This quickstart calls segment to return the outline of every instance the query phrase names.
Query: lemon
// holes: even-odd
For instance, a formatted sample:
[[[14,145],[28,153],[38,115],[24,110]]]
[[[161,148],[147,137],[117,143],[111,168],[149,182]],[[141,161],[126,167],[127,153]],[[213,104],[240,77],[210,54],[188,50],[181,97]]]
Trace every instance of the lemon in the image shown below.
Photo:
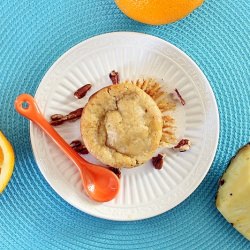
[[[13,147],[1,131],[0,132],[0,192],[1,194],[7,185],[12,175],[14,168],[15,157]]]

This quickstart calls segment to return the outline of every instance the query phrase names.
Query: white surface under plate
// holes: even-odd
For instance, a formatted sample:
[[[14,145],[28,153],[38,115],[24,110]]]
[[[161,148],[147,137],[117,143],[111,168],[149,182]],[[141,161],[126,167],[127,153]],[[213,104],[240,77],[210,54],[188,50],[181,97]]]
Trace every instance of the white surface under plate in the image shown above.
[[[217,105],[211,88],[205,76],[194,62],[184,53],[168,42],[152,36],[138,33],[126,32],[118,32],[97,36],[82,42],[71,49],[57,60],[44,77],[36,93],[35,97],[44,115],[49,119],[50,115],[57,113],[65,114],[84,105],[87,101],[89,96],[101,88],[110,84],[109,73],[114,69],[120,73],[121,80],[132,79],[143,77],[150,77],[158,79],[169,89],[178,88],[186,102],[186,106],[178,105],[175,114],[179,138],[189,138],[193,144],[191,150],[184,153],[177,153],[170,149],[166,150],[167,154],[162,171],[153,168],[150,162],[136,168],[122,170],[121,187],[120,193],[113,201],[106,203],[97,203],[92,201],[86,196],[82,187],[80,176],[75,166],[39,128],[31,123],[30,130],[31,140],[35,158],[42,173],[53,189],[66,201],[77,208],[89,214],[102,218],[127,221],[148,218],[163,213],[176,206],[186,198],[197,188],[210,168],[217,147],[219,130],[219,119]],[[80,139],[79,121],[69,122],[56,128],[62,137],[69,143],[73,140]],[[86,97],[80,100],[76,100],[73,95],[74,91],[87,83],[92,83],[93,87],[88,93]],[[88,155],[87,159],[95,162],[94,158]]]

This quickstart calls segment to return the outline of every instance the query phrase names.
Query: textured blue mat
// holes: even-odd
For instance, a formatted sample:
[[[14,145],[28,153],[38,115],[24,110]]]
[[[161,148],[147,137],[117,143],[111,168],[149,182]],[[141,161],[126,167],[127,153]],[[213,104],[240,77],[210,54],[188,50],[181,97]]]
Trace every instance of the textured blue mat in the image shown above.
[[[207,0],[203,6],[185,19],[177,23],[166,26],[151,26],[140,24],[125,17],[116,7],[112,0],[38,0],[0,0],[0,128],[8,137],[14,145],[17,158],[14,175],[6,190],[0,197],[0,249],[231,249],[250,249],[250,242],[246,240],[225,221],[215,208],[214,201],[218,179],[237,148],[250,140],[250,17],[250,0]],[[71,47],[89,37],[111,31],[136,31],[155,35],[172,43],[187,53],[201,68],[207,77],[214,91],[218,103],[221,120],[220,142],[214,163],[206,178],[195,192],[185,201],[171,211],[151,219],[129,223],[108,221],[92,217],[75,209],[62,200],[48,185],[39,171],[32,154],[29,138],[28,122],[15,113],[13,106],[14,99],[20,93],[26,92],[34,94],[37,87],[43,76],[56,59]]]

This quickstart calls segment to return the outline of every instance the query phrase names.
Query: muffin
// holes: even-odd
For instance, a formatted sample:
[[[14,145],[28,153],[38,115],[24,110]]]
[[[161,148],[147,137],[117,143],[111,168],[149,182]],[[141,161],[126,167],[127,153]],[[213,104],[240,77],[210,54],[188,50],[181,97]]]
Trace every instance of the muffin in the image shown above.
[[[175,111],[176,105],[176,101],[172,98],[172,93],[168,91],[158,82],[154,79],[150,78],[146,79],[139,79],[135,81],[127,80],[126,83],[134,84],[135,85],[141,89],[153,99],[162,113],[163,124],[162,131],[162,137],[160,142],[160,146],[162,147],[171,148],[177,143],[176,135],[176,131],[175,120],[172,116],[174,109]]]
[[[103,163],[110,166],[120,168],[122,167],[131,168],[141,164],[149,160],[159,146],[162,137],[163,123],[162,115],[161,111],[154,100],[144,91],[134,84],[128,83],[113,85],[103,88],[91,96],[83,111],[81,119],[81,134],[85,145],[91,154]]]

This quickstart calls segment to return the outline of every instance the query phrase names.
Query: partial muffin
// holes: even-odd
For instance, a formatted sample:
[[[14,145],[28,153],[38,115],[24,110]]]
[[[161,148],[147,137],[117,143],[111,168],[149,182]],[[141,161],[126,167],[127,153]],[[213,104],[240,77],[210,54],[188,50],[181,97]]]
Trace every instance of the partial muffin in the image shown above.
[[[162,114],[163,124],[162,133],[162,137],[160,142],[160,146],[163,146],[168,148],[172,148],[177,142],[176,135],[176,131],[175,120],[172,116],[172,112],[175,110],[176,104],[172,97],[171,96],[165,88],[159,83],[155,80],[151,78],[147,79],[139,79],[135,81],[133,81],[127,80],[126,83],[129,83],[134,84],[141,89],[151,97],[155,102],[160,110]]]
[[[135,85],[130,83],[109,86],[100,90],[91,97],[84,109],[81,119],[81,132],[84,143],[88,150],[99,160],[103,163],[115,167],[125,167],[130,168],[143,163],[150,159],[159,146],[162,136],[163,123],[162,114],[155,101],[141,89]]]

